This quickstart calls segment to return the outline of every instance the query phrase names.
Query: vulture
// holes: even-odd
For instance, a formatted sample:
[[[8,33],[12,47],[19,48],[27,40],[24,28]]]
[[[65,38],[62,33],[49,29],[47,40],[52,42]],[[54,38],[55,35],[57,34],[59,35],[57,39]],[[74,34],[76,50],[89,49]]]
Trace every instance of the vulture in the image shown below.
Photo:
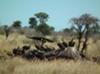
[[[48,41],[49,42],[54,42],[54,41],[44,37],[27,37],[27,38],[35,40],[38,40],[44,42]]]

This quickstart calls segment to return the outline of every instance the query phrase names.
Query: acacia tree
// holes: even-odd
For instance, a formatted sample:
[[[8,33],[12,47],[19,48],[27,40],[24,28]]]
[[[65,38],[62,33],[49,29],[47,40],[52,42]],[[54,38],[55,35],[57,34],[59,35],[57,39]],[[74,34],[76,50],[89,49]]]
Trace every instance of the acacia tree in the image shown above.
[[[81,50],[80,51],[81,53],[85,52],[83,51],[87,49],[87,44],[89,36],[90,31],[91,33],[91,27],[92,29],[98,27],[96,26],[100,26],[98,25],[99,19],[95,17],[90,15],[91,14],[84,14],[82,15],[78,18],[72,18],[71,20],[74,25],[73,24],[73,29],[77,32],[78,36],[78,47],[77,48],[79,52],[82,36],[83,38],[84,36],[85,41],[83,42],[83,46]]]
[[[82,27],[84,26],[80,24],[80,22],[79,18],[72,18],[71,20],[72,24],[75,24],[70,28],[73,30],[77,33],[78,37],[78,44],[77,49],[79,52],[81,41],[83,34],[83,32]]]
[[[49,15],[48,14],[43,12],[38,12],[40,13],[36,13],[35,15],[39,20],[40,24],[46,23],[48,19]]]
[[[15,28],[21,28],[21,21],[17,20],[13,22],[12,27]]]
[[[37,32],[38,31],[42,32],[43,35],[49,35],[53,32],[51,31],[54,31],[54,27],[51,27],[45,23],[44,24],[40,24],[37,28]]]
[[[39,25],[38,25],[36,30],[40,32],[44,35],[48,35],[52,33],[53,30],[54,32],[54,27],[49,26],[46,22],[47,22],[49,15],[48,14],[43,12],[38,12],[40,13],[36,13],[35,15],[39,20]]]
[[[10,33],[10,28],[6,25],[3,26],[3,27],[6,39],[7,39]]]
[[[36,29],[37,25],[37,22],[36,18],[33,17],[29,18],[30,29],[31,28],[32,28]]]

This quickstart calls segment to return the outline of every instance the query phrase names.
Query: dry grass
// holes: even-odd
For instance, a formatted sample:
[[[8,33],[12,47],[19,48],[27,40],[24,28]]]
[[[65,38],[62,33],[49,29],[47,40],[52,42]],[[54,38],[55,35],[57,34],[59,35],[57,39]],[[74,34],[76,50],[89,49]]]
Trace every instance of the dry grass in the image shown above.
[[[33,61],[28,61],[18,58],[13,58],[15,59],[11,59],[4,61],[5,60],[0,61],[0,74],[100,74],[100,65],[97,64],[92,62],[86,61],[75,61],[77,62],[74,61],[60,60],[48,61],[50,62],[46,61],[41,61],[37,60]]]
[[[11,51],[12,49],[18,47],[18,46],[21,47],[24,45],[30,45],[34,46],[34,43],[33,45],[32,40],[26,38],[24,35],[13,34],[9,36],[8,39],[5,39],[5,36],[1,35],[0,36],[0,53],[3,52]]]
[[[19,58],[17,57],[18,58],[14,57],[16,58],[10,59],[9,58],[5,60],[5,59],[0,60],[0,74],[100,74],[100,65],[89,61],[75,61],[61,60],[45,61],[41,61],[37,60],[33,61],[28,61],[24,59]],[[21,46],[29,44],[33,46],[34,48],[34,45],[31,40],[27,39],[26,37],[22,35],[19,35],[15,34],[17,35],[12,35],[7,39],[9,40],[5,40],[4,36],[0,36],[0,55],[2,54],[4,55],[5,53],[3,52],[11,51],[11,49],[17,47],[17,46]],[[90,40],[89,43],[88,53],[92,55],[100,55],[100,52],[98,51],[100,46],[99,47],[100,40],[99,40],[95,43],[94,44],[92,40]],[[52,45],[56,46],[55,43]]]

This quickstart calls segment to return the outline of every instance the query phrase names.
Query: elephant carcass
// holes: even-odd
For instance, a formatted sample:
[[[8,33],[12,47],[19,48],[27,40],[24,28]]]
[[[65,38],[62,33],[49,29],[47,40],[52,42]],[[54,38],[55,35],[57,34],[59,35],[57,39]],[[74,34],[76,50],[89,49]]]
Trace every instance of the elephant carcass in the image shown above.
[[[81,57],[79,53],[76,48],[72,47],[68,47],[66,48],[62,51],[59,52],[57,56],[59,58],[72,59],[81,59]]]

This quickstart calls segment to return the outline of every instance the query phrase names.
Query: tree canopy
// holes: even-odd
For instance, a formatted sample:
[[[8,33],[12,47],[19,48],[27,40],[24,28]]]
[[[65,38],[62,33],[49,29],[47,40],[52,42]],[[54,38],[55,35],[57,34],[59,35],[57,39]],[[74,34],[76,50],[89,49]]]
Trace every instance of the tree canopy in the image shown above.
[[[37,21],[35,17],[30,17],[29,20],[30,28],[36,28],[37,26]]]
[[[21,28],[21,21],[17,20],[13,22],[12,27],[17,28]]]
[[[39,21],[41,24],[46,22],[48,19],[49,15],[48,14],[43,12],[38,12],[40,13],[36,13],[35,15],[39,20]]]
[[[91,15],[86,13],[87,14],[84,14],[77,18],[75,17],[71,19],[72,24],[75,24],[72,26],[73,30],[75,30],[77,32],[78,36],[78,44],[79,42],[78,47],[78,51],[80,48],[80,46],[82,37],[86,38],[85,39],[84,44],[83,42],[83,47],[81,51],[83,54],[83,49],[84,51],[87,47],[87,43],[89,35],[90,31],[91,33],[91,28],[94,29],[95,29],[99,26],[98,21],[99,23],[99,19]]]

